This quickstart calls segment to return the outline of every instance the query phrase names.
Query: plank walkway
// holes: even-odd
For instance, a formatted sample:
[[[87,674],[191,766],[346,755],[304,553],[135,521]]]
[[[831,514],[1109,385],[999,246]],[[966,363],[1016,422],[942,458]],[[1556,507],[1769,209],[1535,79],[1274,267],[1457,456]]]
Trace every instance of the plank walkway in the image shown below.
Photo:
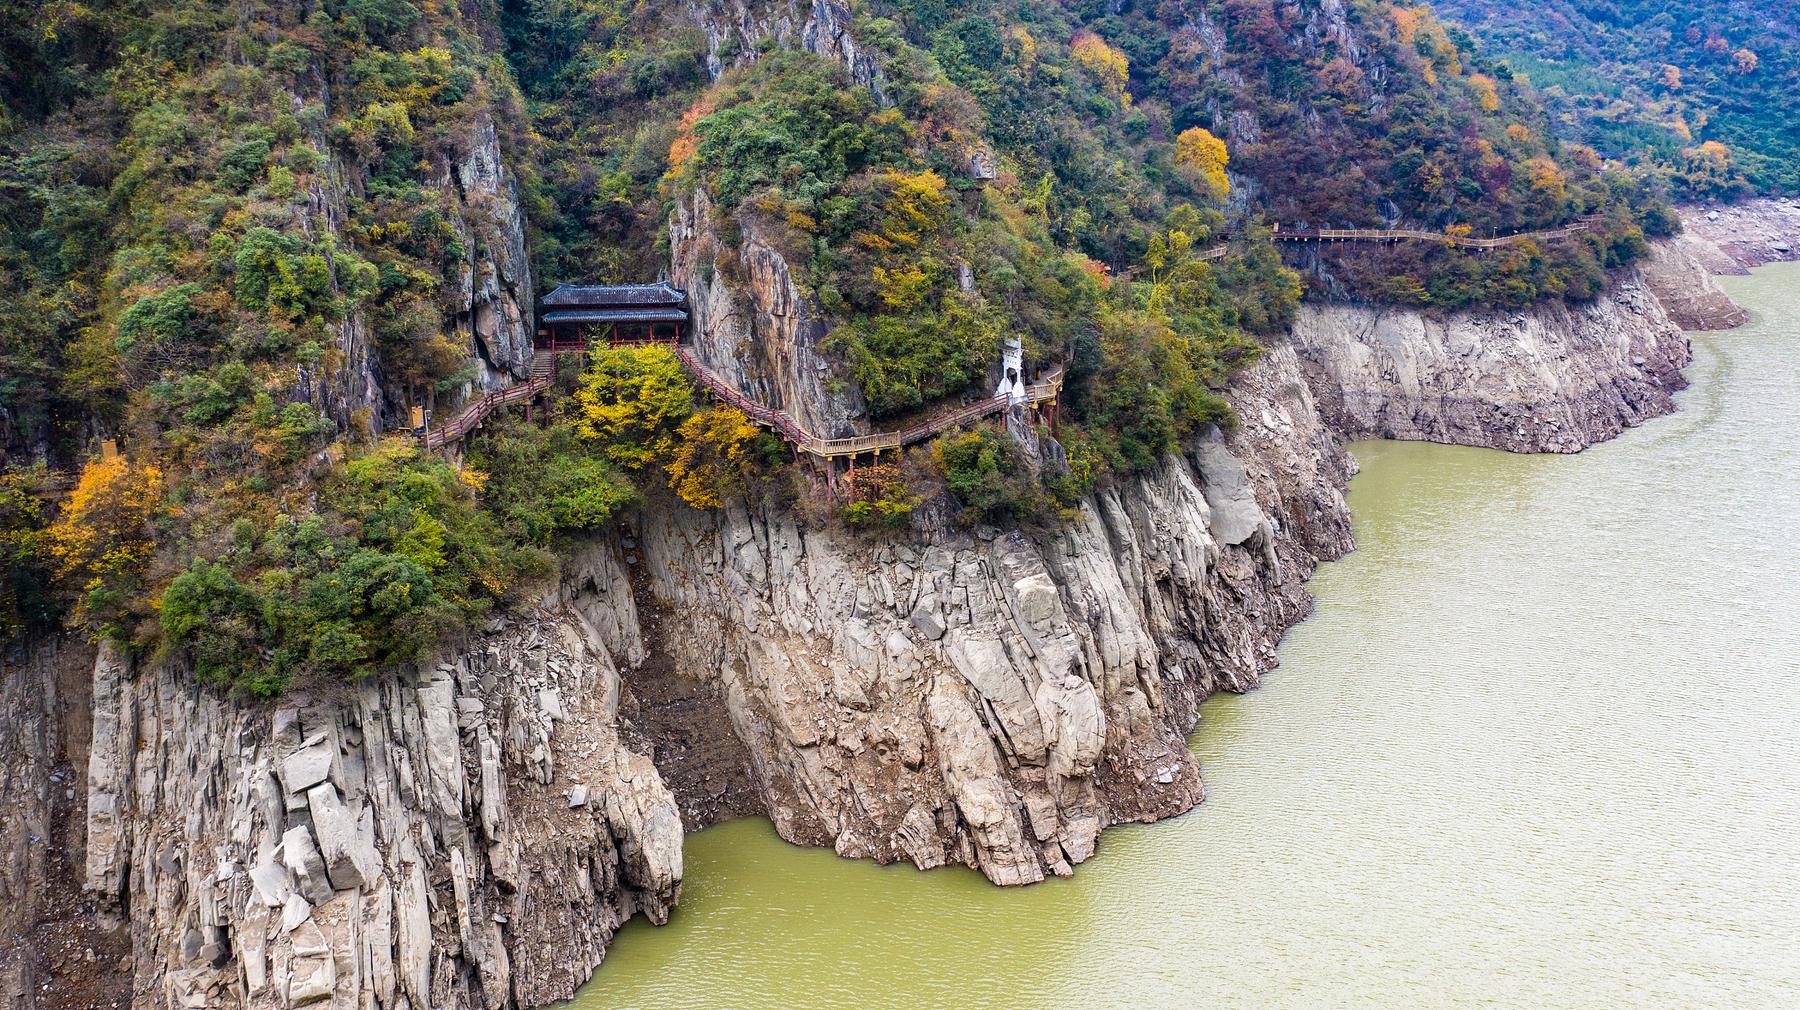
[[[554,353],[534,353],[526,381],[488,392],[484,396],[465,405],[455,418],[444,424],[427,430],[419,438],[424,449],[430,451],[459,440],[482,423],[488,414],[511,404],[527,400],[549,388],[554,378]]]
[[[674,345],[674,351],[688,369],[720,400],[744,412],[754,423],[774,431],[798,450],[827,460],[895,449],[929,439],[948,429],[1004,410],[1008,398],[996,397],[946,413],[904,429],[845,438],[827,439],[802,429],[789,414],[754,402],[698,360],[686,345]],[[1418,229],[1292,229],[1271,231],[1270,240],[1285,242],[1370,242],[1390,244],[1405,241],[1435,242],[1452,248],[1501,249],[1522,241],[1541,241],[1565,238],[1592,229],[1597,219],[1589,216],[1562,227],[1487,238]],[[493,411],[531,398],[551,385],[555,349],[534,354],[528,381],[490,392],[465,406],[451,422],[427,430],[420,436],[423,447],[430,451],[459,440],[479,425]],[[1047,380],[1028,387],[1027,402],[1033,405],[1055,399],[1062,387],[1063,371],[1060,366]],[[1195,254],[1202,261],[1220,260],[1232,250],[1227,241]]]
[[[973,420],[1003,411],[1008,406],[1009,396],[999,395],[933,417],[903,429],[844,438],[823,438],[803,429],[787,413],[755,403],[698,360],[687,346],[681,345],[674,350],[686,366],[717,398],[743,412],[755,423],[773,431],[800,451],[828,460],[891,450],[930,439],[945,431]],[[1032,405],[1055,399],[1063,388],[1064,368],[1059,367],[1042,381],[1027,386],[1025,402]]]

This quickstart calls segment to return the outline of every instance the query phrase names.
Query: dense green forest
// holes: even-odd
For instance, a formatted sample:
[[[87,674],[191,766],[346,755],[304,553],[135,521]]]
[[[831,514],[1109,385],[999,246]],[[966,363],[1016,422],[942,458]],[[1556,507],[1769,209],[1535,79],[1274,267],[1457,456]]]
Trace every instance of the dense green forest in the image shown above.
[[[1440,9],[1463,22],[1497,54],[1538,88],[1562,132],[1590,144],[1608,156],[1653,165],[1668,171],[1684,195],[1731,198],[1749,191],[1800,193],[1800,3],[1790,0],[1757,3],[1708,0],[1540,0],[1527,4],[1479,0],[1442,0]]]
[[[668,264],[668,216],[703,190],[727,244],[749,223],[770,236],[831,329],[826,345],[879,424],[984,385],[1005,337],[1021,336],[1031,363],[1067,362],[1068,382],[1056,433],[1068,463],[1045,467],[996,429],[979,428],[860,475],[840,522],[903,527],[923,500],[946,494],[967,522],[1055,524],[1096,484],[1156,465],[1185,435],[1234,421],[1222,393],[1229,377],[1279,335],[1305,291],[1448,308],[1589,297],[1670,220],[1652,174],[1604,171],[1593,149],[1561,142],[1532,94],[1466,35],[1416,7],[1256,0],[1110,5],[1060,2],[857,4],[844,16],[866,59],[860,82],[842,62],[750,37],[723,15],[660,0],[231,0],[24,3],[0,2],[0,256],[11,284],[0,306],[0,440],[8,462],[0,499],[7,632],[64,620],[146,651],[182,658],[202,679],[269,696],[298,676],[357,676],[413,658],[555,570],[558,549],[650,495],[705,508],[747,498],[773,508],[806,508],[784,448],[729,408],[710,407],[667,352],[612,350],[563,375],[550,419],[490,422],[454,466],[391,434],[421,398],[449,407],[480,389],[466,318],[468,286],[506,243],[505,193],[473,192],[464,174],[493,148],[515,181],[532,271],[539,281],[647,279]],[[1395,224],[1493,234],[1559,225],[1586,214],[1596,230],[1492,257],[1422,246],[1352,261],[1284,262],[1265,230],[1272,224]],[[66,498],[48,489],[58,468],[81,476]],[[117,459],[91,456],[102,436],[123,446]],[[1207,261],[1199,253],[1228,240],[1232,254]]]

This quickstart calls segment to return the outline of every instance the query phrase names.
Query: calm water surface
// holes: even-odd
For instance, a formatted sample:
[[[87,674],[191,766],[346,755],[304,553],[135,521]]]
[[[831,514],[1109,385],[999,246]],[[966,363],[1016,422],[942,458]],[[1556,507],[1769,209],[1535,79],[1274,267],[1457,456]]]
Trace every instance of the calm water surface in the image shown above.
[[[1800,265],[1789,263],[1725,283],[1758,318],[1737,332],[1694,335],[1697,359],[1679,412],[1575,457],[1532,457],[1422,444],[1358,444],[1363,469],[1349,496],[1361,549],[1317,576],[1318,615],[1292,632],[1262,690],[1209,702],[1194,738],[1212,793],[1194,814],[1158,825],[1113,829],[1074,879],[1002,892],[969,871],[877,867],[782,844],[763,820],[729,823],[689,838],[682,905],[666,928],[632,923],[576,1004],[582,1010],[634,1007],[859,1008],[1244,1007],[1800,1007]]]

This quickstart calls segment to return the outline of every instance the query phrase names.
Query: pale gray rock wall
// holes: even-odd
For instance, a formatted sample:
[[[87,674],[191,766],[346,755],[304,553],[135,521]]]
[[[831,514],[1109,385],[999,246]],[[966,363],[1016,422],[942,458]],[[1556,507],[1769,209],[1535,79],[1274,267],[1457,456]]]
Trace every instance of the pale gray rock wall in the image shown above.
[[[1715,251],[1702,261],[1713,273],[1743,273],[1754,266],[1800,258],[1800,197],[1752,199],[1735,204],[1691,205],[1680,208],[1685,234]]]
[[[1686,330],[1716,330],[1733,328],[1748,321],[1748,313],[1729,298],[1717,282],[1715,274],[1737,273],[1742,269],[1719,248],[1689,230],[1672,238],[1655,242],[1642,268],[1644,276],[1672,321]]]
[[[724,242],[718,234],[721,211],[701,189],[678,205],[670,223],[673,283],[688,293],[692,323],[687,342],[701,362],[758,402],[787,412],[803,429],[826,438],[864,433],[866,409],[854,386],[836,381],[837,371],[822,347],[828,328],[810,297],[797,286],[788,261],[766,236],[766,229],[753,212],[738,211],[736,247]]]
[[[454,198],[452,224],[464,249],[451,299],[449,323],[480,373],[477,386],[497,389],[526,376],[533,351],[534,321],[534,285],[526,243],[526,226],[515,177],[505,163],[494,125],[489,119],[475,129],[438,186]]]
[[[1340,486],[1351,464],[1321,425],[1290,350],[1280,349],[1250,370],[1235,395],[1245,425],[1233,435],[1203,438],[1147,475],[1095,493],[1068,527],[1039,540],[1007,532],[986,538],[950,529],[886,540],[745,510],[644,509],[635,531],[646,599],[682,623],[666,643],[682,675],[711,685],[752,757],[763,806],[783,837],[855,857],[930,867],[953,861],[978,868],[999,884],[1018,884],[1066,873],[1092,855],[1105,825],[1170,816],[1200,801],[1205,787],[1186,741],[1200,701],[1216,690],[1248,690],[1274,661],[1274,641],[1311,606],[1301,585],[1320,556],[1337,557],[1351,546]]]
[[[1586,303],[1547,302],[1521,310],[1434,314],[1390,307],[1305,304],[1294,324],[1291,337],[1326,420],[1343,437],[1424,440],[1533,452],[1574,452],[1674,409],[1672,394],[1686,384],[1679,372],[1691,358],[1690,346],[1639,272],[1620,273],[1602,296]]]
[[[688,18],[707,38],[706,64],[710,75],[715,80],[729,68],[754,62],[759,56],[759,43],[770,42],[784,47],[802,49],[843,66],[853,81],[868,89],[882,106],[891,105],[886,77],[875,55],[860,44],[851,29],[853,14],[849,5],[835,0],[811,0],[810,4],[791,0],[753,4],[738,0],[718,0],[687,5]]]
[[[86,883],[92,897],[130,935],[134,1004],[150,1007],[270,1007],[406,1008],[539,1006],[570,996],[599,963],[614,932],[634,913],[664,922],[680,893],[682,831],[679,811],[648,758],[621,743],[616,715],[620,683],[614,657],[642,657],[634,623],[614,613],[597,625],[560,594],[474,635],[453,659],[374,681],[296,693],[275,707],[239,704],[199,689],[173,664],[138,666],[105,646],[93,667],[93,741],[87,766]],[[581,591],[593,599],[623,591],[624,576],[614,565],[590,565]]]

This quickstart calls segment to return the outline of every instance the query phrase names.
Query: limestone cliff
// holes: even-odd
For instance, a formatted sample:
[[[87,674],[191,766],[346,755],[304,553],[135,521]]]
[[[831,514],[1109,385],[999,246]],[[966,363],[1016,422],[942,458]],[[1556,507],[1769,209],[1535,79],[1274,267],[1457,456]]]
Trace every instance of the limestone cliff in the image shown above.
[[[1376,306],[1305,305],[1294,325],[1291,336],[1328,423],[1343,437],[1427,440],[1531,452],[1574,452],[1673,409],[1672,393],[1686,385],[1680,371],[1691,358],[1688,342],[1636,270],[1618,275],[1603,296],[1585,304],[1544,303],[1524,310],[1438,314]]]
[[[462,385],[461,396],[508,385],[527,374],[534,336],[534,287],[526,245],[524,216],[515,179],[504,159],[492,118],[483,120],[458,141],[441,176],[431,181],[462,253],[454,268],[455,283],[443,290],[444,330],[467,359],[469,380]],[[335,324],[335,346],[316,364],[298,366],[292,392],[295,399],[314,403],[347,432],[365,425],[374,433],[405,424],[406,404],[383,397],[402,393],[395,383],[383,383],[382,364],[368,318],[358,309]],[[339,233],[348,217],[347,200],[366,185],[366,170],[335,155],[325,171],[318,172],[303,204],[293,208],[291,226],[309,233]],[[331,148],[321,135],[320,149]],[[438,407],[454,406],[446,399]]]
[[[537,1006],[568,997],[600,961],[615,930],[635,912],[663,922],[680,893],[682,825],[672,798],[647,758],[622,744],[614,716],[620,687],[615,655],[628,663],[642,657],[627,601],[591,620],[559,594],[484,631],[448,661],[380,680],[291,697],[278,707],[244,706],[195,688],[188,672],[167,664],[139,668],[105,647],[93,667],[92,744],[87,764],[86,885],[108,919],[122,923],[130,941],[133,1003],[161,1007],[397,1007]],[[588,577],[622,583],[621,573],[600,565]]]
[[[688,18],[706,36],[706,67],[715,80],[728,68],[755,60],[766,45],[801,49],[842,65],[855,82],[869,89],[881,105],[890,105],[885,74],[876,58],[855,37],[851,30],[853,15],[849,5],[835,0],[811,0],[810,4],[791,0],[752,4],[739,0],[691,0],[686,7]]]
[[[1730,329],[1746,322],[1749,315],[1723,292],[1713,275],[1742,274],[1752,267],[1800,256],[1800,200],[1764,198],[1721,207],[1689,206],[1682,208],[1683,233],[1669,240],[1655,244],[1643,272],[1673,321],[1687,329]]]
[[[702,189],[680,203],[669,224],[673,283],[687,292],[693,317],[688,341],[702,362],[759,402],[788,412],[804,430],[829,438],[863,433],[866,412],[860,395],[848,384],[837,381],[833,365],[821,348],[828,326],[812,301],[797,285],[788,260],[767,236],[763,223],[753,211],[740,209],[735,216],[737,242],[728,244],[718,236],[720,211]]]
[[[200,689],[174,664],[135,665],[105,646],[91,666],[82,877],[101,924],[128,941],[131,996],[141,1006],[534,1007],[569,995],[597,965],[614,930],[636,911],[661,922],[679,895],[683,820],[649,753],[669,742],[620,714],[621,697],[660,675],[691,681],[744,748],[755,802],[788,837],[857,857],[975,865],[998,883],[1025,883],[1089,858],[1105,825],[1172,815],[1201,800],[1201,774],[1184,740],[1207,693],[1255,685],[1281,632],[1310,609],[1302,583],[1318,559],[1350,548],[1340,487],[1351,464],[1320,423],[1291,351],[1278,348],[1239,382],[1240,431],[1201,440],[1151,474],[1094,495],[1071,527],[1044,540],[954,532],[890,541],[799,525],[791,516],[646,508],[625,532],[572,558],[564,584],[543,601],[474,634],[439,664],[291,697],[277,707],[243,706]],[[651,633],[677,614],[679,635]]]
[[[1687,346],[1640,279],[1629,274],[1595,304],[1443,318],[1343,307],[1308,307],[1292,334],[1233,380],[1238,427],[1197,438],[1152,471],[1095,491],[1072,522],[1048,534],[949,527],[884,539],[757,509],[702,512],[653,502],[569,559],[560,586],[443,649],[441,661],[362,683],[315,687],[274,707],[244,706],[200,689],[173,663],[130,663],[112,649],[31,656],[8,678],[5,787],[25,795],[24,817],[0,830],[10,935],[66,953],[6,961],[6,1004],[34,1006],[81,974],[86,948],[106,964],[85,974],[140,1007],[533,1008],[567,996],[590,975],[620,923],[637,912],[662,922],[680,895],[682,831],[737,813],[766,813],[784,837],[857,857],[930,866],[962,862],[1008,885],[1073,872],[1113,823],[1171,816],[1201,801],[1205,783],[1185,740],[1208,693],[1251,688],[1273,663],[1275,643],[1312,605],[1303,584],[1318,562],[1352,547],[1341,490],[1354,466],[1338,437],[1427,437],[1520,449],[1573,450],[1669,408]],[[691,279],[702,349],[719,368],[826,427],[852,413],[822,379],[817,323],[772,246],[752,280],[733,279],[678,216],[675,265]]]
[[[1273,660],[1274,643],[1311,605],[1300,585],[1320,556],[1336,557],[1350,547],[1340,488],[1350,463],[1320,424],[1290,350],[1279,349],[1253,369],[1236,393],[1245,426],[1230,439],[1205,438],[1152,473],[1093,495],[1070,527],[1037,541],[1015,532],[984,536],[948,530],[888,541],[744,511],[644,510],[636,527],[645,603],[679,616],[681,632],[665,641],[681,677],[712,685],[754,767],[750,785],[782,836],[848,855],[931,867],[954,861],[977,867],[998,883],[1024,883],[1067,872],[1093,853],[1100,828],[1119,821],[1155,819],[1185,810],[1202,798],[1201,777],[1185,741],[1200,701],[1217,689],[1247,690]]]
[[[1714,273],[1737,273],[1736,263],[1715,245],[1701,238],[1690,230],[1673,238],[1655,243],[1642,268],[1646,280],[1674,323],[1688,330],[1712,330],[1733,328],[1747,322],[1748,314],[1731,300],[1716,281]]]

